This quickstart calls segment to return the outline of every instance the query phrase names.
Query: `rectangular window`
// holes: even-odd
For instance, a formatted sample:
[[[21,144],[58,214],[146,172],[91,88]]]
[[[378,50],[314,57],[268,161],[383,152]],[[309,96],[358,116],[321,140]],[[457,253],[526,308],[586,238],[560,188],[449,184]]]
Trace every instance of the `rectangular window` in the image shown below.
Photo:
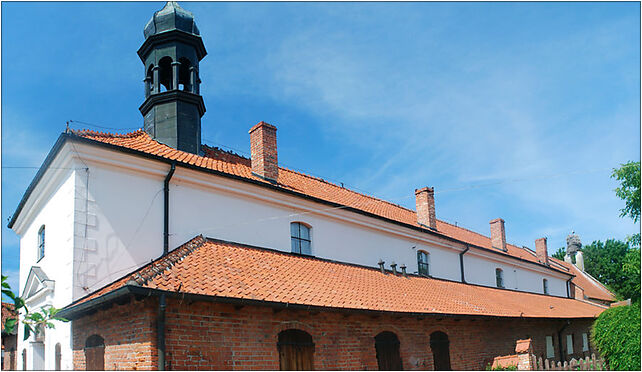
[[[587,351],[589,350],[588,345],[588,337],[587,333],[583,333],[582,336],[582,343],[583,341],[582,351]]]
[[[574,335],[571,334],[567,335],[567,355],[570,355],[574,353],[573,344],[573,336]]]
[[[43,224],[40,229],[38,233],[38,252],[37,261],[39,261],[44,257],[45,251],[45,227]]]
[[[499,268],[497,268],[496,271],[496,286],[499,288],[504,288],[503,277],[503,270]]]
[[[546,358],[553,358],[555,357],[553,341],[553,337],[551,336],[546,336]]]
[[[300,223],[291,223],[291,248],[293,253],[297,253],[302,254],[311,255],[311,249],[310,228]]]
[[[543,279],[543,290],[544,294],[549,294],[548,287],[548,281],[547,279]]]

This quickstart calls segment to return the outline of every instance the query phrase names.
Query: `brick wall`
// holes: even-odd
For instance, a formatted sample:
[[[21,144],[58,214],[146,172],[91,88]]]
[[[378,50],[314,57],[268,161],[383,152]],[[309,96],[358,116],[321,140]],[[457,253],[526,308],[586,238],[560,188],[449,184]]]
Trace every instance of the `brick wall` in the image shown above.
[[[2,363],[2,370],[15,370],[17,363],[17,334],[8,334],[2,333],[3,358]]]
[[[107,309],[100,310],[95,313],[73,321],[72,325],[73,339],[73,365],[75,370],[85,370],[85,365],[84,345],[88,337],[95,334],[99,335],[104,339],[105,349],[105,369],[110,370],[154,369],[157,364],[156,335],[157,298],[150,298],[144,301],[133,301],[123,305],[115,305]]]
[[[451,367],[456,370],[483,369],[495,356],[513,354],[517,339],[532,338],[533,354],[545,357],[545,335],[554,335],[556,360],[559,358],[557,331],[567,322],[562,320],[497,319],[479,319],[426,316],[422,317],[410,316],[350,314],[285,309],[281,310],[257,306],[239,306],[202,302],[181,301],[168,299],[166,322],[166,357],[169,369],[239,369],[270,370],[279,369],[277,343],[279,331],[294,328],[304,330],[312,336],[315,344],[314,369],[354,369],[377,370],[374,337],[381,331],[392,331],[399,337],[404,370],[434,369],[429,340],[431,332],[443,331],[449,336]],[[157,363],[155,325],[157,299],[150,298],[114,307],[74,321],[74,369],[84,369],[83,348],[86,338],[95,332],[105,339],[105,369],[146,369]],[[566,349],[566,333],[575,333],[575,357],[582,356],[582,332],[588,332],[590,320],[572,320],[563,333],[563,344]]]
[[[262,177],[273,180],[278,179],[278,155],[277,150],[276,127],[264,122],[261,122],[250,129],[251,161],[252,171]]]

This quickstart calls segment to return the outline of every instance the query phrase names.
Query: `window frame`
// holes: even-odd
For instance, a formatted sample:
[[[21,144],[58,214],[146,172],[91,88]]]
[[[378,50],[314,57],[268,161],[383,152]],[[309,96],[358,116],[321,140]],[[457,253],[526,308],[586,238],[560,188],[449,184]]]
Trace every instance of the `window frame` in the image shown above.
[[[504,270],[501,268],[496,268],[495,271],[496,283],[496,287],[499,288],[505,288],[504,277]]]
[[[589,351],[588,333],[582,333],[582,351],[585,352]]]
[[[45,255],[45,251],[46,233],[45,225],[44,224],[39,228],[37,238],[38,239],[37,244],[37,262],[38,262],[43,259]]]
[[[418,275],[423,276],[429,277],[430,275],[430,254],[426,251],[422,250],[418,250],[417,253],[417,263],[418,269],[417,271]],[[421,262],[421,255],[425,256],[425,262]],[[423,266],[425,269],[425,273],[421,271]]]
[[[292,221],[290,224],[290,230],[291,252],[297,254],[311,256],[313,256],[312,251],[312,228],[309,224],[298,221]],[[301,230],[302,226],[306,228],[307,230],[308,239],[302,237]],[[303,246],[302,242],[307,242],[309,247],[309,252],[304,254],[303,250]],[[292,229],[293,225],[297,225],[298,232],[298,236],[294,236]],[[291,245],[295,242],[298,247],[298,251]]]

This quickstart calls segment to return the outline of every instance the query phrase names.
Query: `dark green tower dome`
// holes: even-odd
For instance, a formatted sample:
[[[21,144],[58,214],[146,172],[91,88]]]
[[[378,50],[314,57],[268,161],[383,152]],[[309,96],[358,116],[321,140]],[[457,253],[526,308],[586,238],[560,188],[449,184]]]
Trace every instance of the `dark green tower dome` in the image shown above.
[[[144,118],[144,129],[153,139],[177,149],[198,154],[201,147],[201,118],[205,112],[205,106],[200,91],[200,82],[199,63],[207,53],[191,12],[186,11],[174,2],[168,2],[163,8],[155,13],[144,29],[145,40],[137,53],[144,65],[145,100],[139,109]]]
[[[198,28],[195,23],[193,14],[179,6],[178,3],[170,0],[162,9],[154,13],[153,17],[149,20],[144,29],[144,35],[146,39],[153,35],[172,30],[179,30],[196,35],[200,35]]]

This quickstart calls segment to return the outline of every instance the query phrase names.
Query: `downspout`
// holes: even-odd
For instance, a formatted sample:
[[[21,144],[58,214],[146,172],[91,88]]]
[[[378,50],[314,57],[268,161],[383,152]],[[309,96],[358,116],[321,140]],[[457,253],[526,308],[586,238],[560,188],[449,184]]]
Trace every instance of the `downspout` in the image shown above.
[[[158,370],[165,370],[166,365],[165,360],[165,343],[166,301],[166,296],[163,292],[159,297],[159,305],[157,323],[157,338],[158,360]],[[168,255],[169,245],[169,183],[175,171],[175,163],[172,161],[170,170],[164,180],[164,229],[163,256]]]
[[[570,320],[567,320],[563,327],[558,331],[558,344],[560,359],[558,360],[562,361],[564,360],[563,353],[562,334],[562,333],[567,326],[570,325]]]
[[[467,244],[466,247],[459,255],[460,263],[461,277],[461,281],[462,283],[466,283],[465,279],[464,270],[464,262],[463,258],[464,254],[468,251],[470,247]]]
[[[175,171],[175,163],[172,161],[170,170],[164,180],[164,236],[163,257],[168,253],[169,245],[169,183]]]

